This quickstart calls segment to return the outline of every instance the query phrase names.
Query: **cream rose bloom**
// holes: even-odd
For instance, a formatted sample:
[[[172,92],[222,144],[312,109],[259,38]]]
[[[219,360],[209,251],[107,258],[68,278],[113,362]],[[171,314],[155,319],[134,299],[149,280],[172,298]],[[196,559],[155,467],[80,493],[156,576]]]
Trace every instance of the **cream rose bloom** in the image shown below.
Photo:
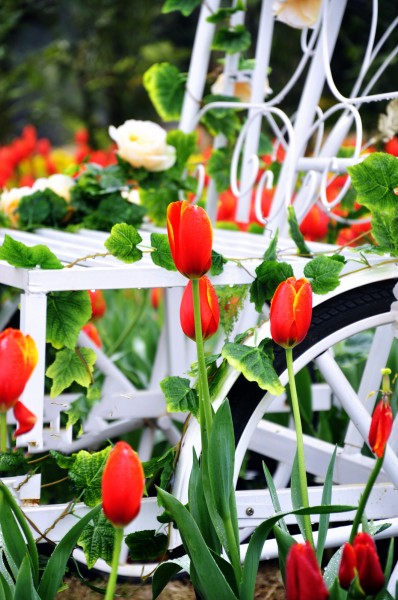
[[[71,189],[75,184],[75,180],[67,175],[59,174],[54,174],[47,178],[41,178],[37,179],[33,185],[31,193],[38,191],[43,191],[46,189],[50,189],[59,196],[65,199],[66,203],[70,201],[70,193]]]
[[[277,19],[278,20],[292,27],[301,29],[313,27],[317,22],[321,7],[322,0],[276,0],[273,4],[273,11]]]
[[[116,143],[118,147],[118,153],[121,158],[136,168],[143,167],[150,171],[163,171],[168,169],[174,165],[176,158],[175,147],[166,144],[166,131],[158,125],[150,121],[129,120],[119,127],[110,126],[109,131],[109,135]]]
[[[9,190],[4,190],[1,195],[0,200],[0,210],[9,217],[10,221],[13,226],[16,226],[18,222],[18,216],[15,212],[19,205],[21,198],[25,196],[33,194],[33,189],[27,186],[17,188],[13,188]]]

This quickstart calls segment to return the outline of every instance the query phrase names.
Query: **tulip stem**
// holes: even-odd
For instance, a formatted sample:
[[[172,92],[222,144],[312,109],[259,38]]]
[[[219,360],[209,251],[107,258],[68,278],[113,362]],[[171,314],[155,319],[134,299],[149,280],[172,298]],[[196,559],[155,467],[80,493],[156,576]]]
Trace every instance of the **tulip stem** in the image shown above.
[[[2,453],[6,452],[7,448],[7,413],[5,412],[1,412],[0,415],[0,452]]]
[[[105,600],[113,600],[114,598],[119,564],[119,560],[123,538],[124,531],[123,528],[115,527],[115,531],[113,553],[112,560],[111,571],[106,590]]]
[[[384,457],[384,453],[383,456],[376,459],[374,467],[371,473],[364,490],[363,494],[361,495],[357,511],[355,515],[349,540],[349,543],[352,544],[354,539],[356,535],[363,516],[368,499],[374,484],[381,470],[383,463]]]
[[[293,355],[292,348],[285,348],[288,373],[293,414],[295,426],[297,443],[297,456],[301,499],[303,507],[309,508],[309,501],[307,481],[305,461],[304,450],[303,436],[300,411],[295,380],[293,365]],[[313,536],[310,515],[303,515],[305,537],[311,544],[314,548]]]
[[[212,415],[211,402],[208,384],[206,364],[205,361],[204,347],[202,331],[200,305],[200,301],[199,280],[195,278],[192,282],[194,313],[195,333],[196,345],[197,349],[198,367],[199,378],[200,382],[201,398],[203,405],[205,420],[205,426],[207,433],[207,438],[209,438],[212,422]]]

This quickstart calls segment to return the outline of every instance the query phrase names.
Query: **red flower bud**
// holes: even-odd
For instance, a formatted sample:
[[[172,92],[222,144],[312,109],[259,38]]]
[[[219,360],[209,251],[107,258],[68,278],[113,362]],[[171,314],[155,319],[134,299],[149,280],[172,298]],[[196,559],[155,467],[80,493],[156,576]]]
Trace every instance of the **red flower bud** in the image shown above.
[[[200,308],[201,316],[201,322],[203,339],[206,340],[215,334],[218,328],[220,317],[220,313],[218,301],[216,293],[208,277],[204,276],[199,281]],[[180,320],[182,329],[186,336],[194,340],[196,339],[194,317],[193,294],[192,281],[189,281],[185,289],[182,299],[180,309]]]
[[[304,544],[293,544],[289,551],[286,562],[286,596],[287,600],[311,600],[316,598],[318,600],[326,600],[329,596],[329,592],[323,580],[322,575],[316,557],[315,553],[310,543],[308,541]]]
[[[119,441],[111,451],[107,460],[102,477],[102,501],[103,511],[108,520],[116,527],[126,527],[138,514],[140,509],[141,501],[144,489],[145,480],[143,468],[138,456],[130,446],[125,441]]]
[[[20,330],[9,328],[0,333],[0,411],[4,412],[13,407],[24,390],[25,386],[31,375],[38,361],[38,355],[36,346],[34,340],[28,335],[25,336]]]
[[[271,335],[273,340],[278,344],[285,348],[292,348],[301,342],[305,337],[307,333],[311,322],[312,312],[312,289],[310,283],[304,278],[298,280],[292,277],[278,285],[271,302],[270,315]]]
[[[380,458],[384,455],[385,447],[391,432],[393,423],[393,415],[391,407],[388,401],[387,402],[382,399],[377,405],[374,411],[371,422],[368,439],[372,451]]]
[[[97,318],[101,317],[105,314],[107,306],[102,290],[89,290],[88,292],[90,297],[92,312],[92,317]]]
[[[167,229],[171,253],[176,267],[183,275],[191,279],[197,279],[204,275],[211,267],[212,260],[211,251],[212,253],[213,232],[210,220],[205,210],[198,206],[192,205],[185,201],[169,203],[167,211]]]
[[[15,405],[13,410],[15,419],[17,420],[19,425],[13,435],[14,439],[18,436],[29,432],[33,428],[36,423],[37,419],[36,415],[31,412],[21,401],[17,401]]]
[[[352,547],[348,542],[344,547],[338,575],[340,584],[343,589],[348,589],[357,572],[360,586],[366,595],[375,595],[383,588],[385,579],[380,563],[374,539],[368,533],[358,533],[355,537]]]
[[[102,342],[98,331],[96,327],[93,323],[87,323],[82,329],[97,347],[101,348],[102,346]]]

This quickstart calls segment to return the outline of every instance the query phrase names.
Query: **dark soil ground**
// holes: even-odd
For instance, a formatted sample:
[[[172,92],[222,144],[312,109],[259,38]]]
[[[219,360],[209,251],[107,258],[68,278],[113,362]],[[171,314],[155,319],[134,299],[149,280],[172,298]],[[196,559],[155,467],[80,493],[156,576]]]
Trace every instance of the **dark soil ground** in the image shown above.
[[[255,591],[254,600],[285,600],[285,593],[276,561],[269,561],[260,565]],[[65,580],[69,588],[57,594],[57,600],[98,600],[102,597],[99,593],[92,590],[79,580],[76,576],[72,575]],[[128,600],[132,599],[137,600],[152,600],[151,583],[130,582],[125,581],[117,585],[117,591],[118,597]],[[159,596],[159,600],[195,600],[195,596],[190,582],[186,579],[177,579],[170,582],[161,595]],[[106,586],[107,579],[90,581],[91,584],[104,590]]]

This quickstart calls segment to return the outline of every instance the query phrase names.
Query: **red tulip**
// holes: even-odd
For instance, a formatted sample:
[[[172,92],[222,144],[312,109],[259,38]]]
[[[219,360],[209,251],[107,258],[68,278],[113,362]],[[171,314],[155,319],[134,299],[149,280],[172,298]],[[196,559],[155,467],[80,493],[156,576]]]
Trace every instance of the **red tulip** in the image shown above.
[[[380,458],[384,455],[385,447],[391,432],[393,423],[393,413],[390,404],[382,399],[380,400],[375,409],[372,417],[368,440],[372,451]]]
[[[292,348],[301,342],[305,337],[307,333],[311,322],[312,312],[312,289],[310,283],[304,278],[297,280],[292,276],[278,286],[271,301],[270,316],[271,335],[273,340],[278,344],[285,348]]]
[[[96,327],[93,323],[89,322],[82,329],[97,347],[101,348],[102,346],[102,342],[98,331]]]
[[[312,600],[316,598],[316,600],[326,600],[329,596],[329,592],[323,580],[322,575],[316,557],[315,553],[310,543],[308,541],[304,544],[294,543],[289,550],[286,563],[286,596],[287,600]]]
[[[130,445],[123,441],[119,441],[114,447],[110,453],[105,466],[102,478],[102,501],[103,511],[108,520],[116,527],[124,527],[130,523],[139,513],[144,488],[145,480],[143,468],[138,456],[130,446]]]
[[[218,328],[220,317],[219,305],[216,293],[208,277],[204,276],[199,280],[200,307],[201,317],[201,322],[203,339],[206,340],[215,334]],[[193,300],[193,296],[192,281],[189,281],[185,289],[182,299],[180,309],[180,320],[182,329],[186,336],[194,340],[196,339],[195,330]]]
[[[380,563],[374,539],[368,533],[358,533],[354,539],[353,545],[346,543],[344,546],[338,575],[340,584],[342,588],[348,590],[357,573],[360,586],[366,595],[375,595],[383,588],[385,578]]]
[[[101,317],[105,314],[107,306],[102,290],[89,290],[88,292],[90,297],[92,312],[92,317],[97,318]]]
[[[33,428],[36,423],[37,419],[36,415],[31,412],[21,401],[17,401],[15,405],[13,410],[15,418],[18,422],[19,426],[15,431],[13,435],[14,439],[18,436],[29,432]]]
[[[210,220],[205,210],[198,206],[190,204],[185,201],[169,203],[167,213],[167,229],[171,253],[176,267],[182,274],[190,279],[198,279],[204,275],[211,267],[212,260],[211,251],[212,253],[213,232]]]
[[[25,386],[31,375],[38,361],[38,355],[36,346],[34,340],[28,335],[25,336],[20,330],[9,328],[0,333],[0,412],[4,412],[13,407],[24,390]]]

